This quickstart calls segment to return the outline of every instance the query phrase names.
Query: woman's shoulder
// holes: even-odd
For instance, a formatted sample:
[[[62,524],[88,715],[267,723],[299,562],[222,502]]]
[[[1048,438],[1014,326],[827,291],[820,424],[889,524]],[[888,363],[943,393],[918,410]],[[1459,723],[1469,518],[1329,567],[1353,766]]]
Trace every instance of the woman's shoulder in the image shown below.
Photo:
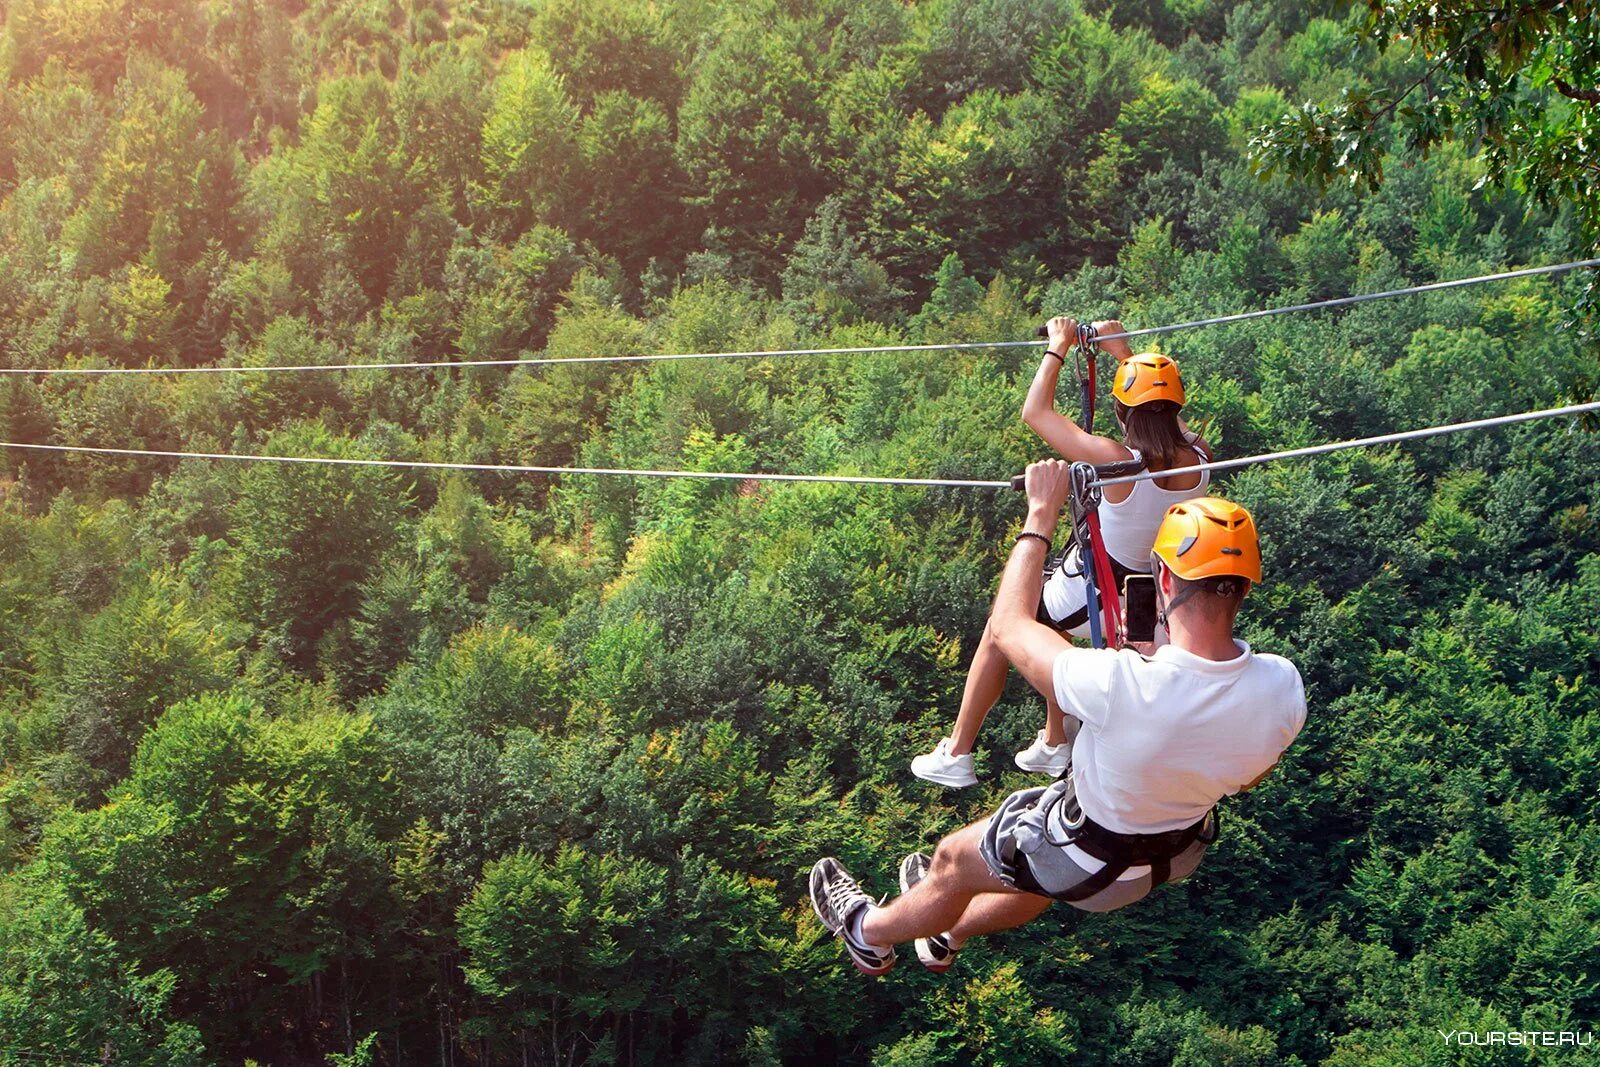
[[[1195,452],[1207,463],[1213,460],[1213,452],[1208,443],[1196,432],[1192,430],[1185,430],[1184,437],[1191,449]]]
[[[1117,439],[1092,433],[1088,438],[1091,447],[1084,450],[1086,454],[1081,457],[1082,461],[1098,464],[1121,463],[1131,458],[1141,459],[1140,453]],[[1075,457],[1064,456],[1070,460]]]

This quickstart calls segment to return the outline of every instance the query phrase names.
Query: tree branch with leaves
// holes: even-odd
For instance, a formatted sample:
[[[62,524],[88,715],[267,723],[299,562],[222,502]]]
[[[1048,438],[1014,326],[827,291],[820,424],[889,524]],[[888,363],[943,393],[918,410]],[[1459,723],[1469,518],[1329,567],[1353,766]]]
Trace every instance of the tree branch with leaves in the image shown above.
[[[1600,144],[1600,6],[1588,0],[1568,0],[1480,5],[1474,3],[1370,0],[1356,34],[1383,52],[1401,50],[1423,70],[1399,90],[1359,86],[1346,89],[1333,104],[1309,102],[1259,130],[1251,142],[1252,163],[1264,176],[1280,172],[1327,186],[1343,178],[1358,188],[1373,188],[1383,182],[1383,162],[1390,150],[1425,153],[1443,141],[1459,140],[1480,146],[1490,180],[1528,194],[1546,207],[1571,201],[1590,241],[1600,240],[1600,192],[1592,183],[1592,161]]]

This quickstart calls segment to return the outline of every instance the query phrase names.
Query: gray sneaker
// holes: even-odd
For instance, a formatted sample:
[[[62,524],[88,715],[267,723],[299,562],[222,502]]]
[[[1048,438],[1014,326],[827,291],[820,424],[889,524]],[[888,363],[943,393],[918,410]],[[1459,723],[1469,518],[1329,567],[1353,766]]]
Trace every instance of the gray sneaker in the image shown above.
[[[873,976],[881,975],[892,969],[896,961],[896,955],[892,946],[882,953],[857,942],[850,934],[851,920],[857,911],[870,905],[872,901],[836,859],[824,858],[815,863],[810,875],[810,898],[815,911],[825,928],[841,939],[853,963],[862,973]]]
[[[952,964],[956,950],[952,948],[944,934],[914,940],[916,954],[925,967],[931,971],[941,973],[949,969]],[[931,865],[931,860],[926,854],[918,852],[906,856],[899,867],[899,880],[902,893],[907,892],[924,878]]]

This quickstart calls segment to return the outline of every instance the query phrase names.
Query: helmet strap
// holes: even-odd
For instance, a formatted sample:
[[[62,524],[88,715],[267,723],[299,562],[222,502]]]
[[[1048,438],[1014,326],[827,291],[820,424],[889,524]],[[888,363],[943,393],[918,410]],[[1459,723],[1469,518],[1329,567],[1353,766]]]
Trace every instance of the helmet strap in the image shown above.
[[[1167,616],[1174,612],[1185,603],[1200,592],[1205,591],[1203,587],[1197,583],[1190,583],[1173,597],[1158,614],[1159,618],[1163,625],[1167,625]]]

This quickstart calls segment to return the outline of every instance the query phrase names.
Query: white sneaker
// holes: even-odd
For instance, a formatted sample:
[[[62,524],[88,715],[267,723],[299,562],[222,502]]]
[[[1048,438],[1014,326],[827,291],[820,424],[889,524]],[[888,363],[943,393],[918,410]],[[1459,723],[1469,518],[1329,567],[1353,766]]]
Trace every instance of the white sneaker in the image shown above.
[[[1045,733],[1042,729],[1028,748],[1015,754],[1015,763],[1021,769],[1026,771],[1059,775],[1065,771],[1070,761],[1072,746],[1070,742],[1054,746],[1046,744]]]
[[[945,933],[916,939],[914,943],[917,956],[926,968],[937,973],[942,973],[951,967],[956,950],[952,948]],[[931,865],[931,860],[926,854],[918,852],[904,857],[899,870],[899,881],[902,894],[906,893],[925,877]]]
[[[916,756],[911,762],[912,773],[921,779],[952,788],[961,788],[974,785],[978,782],[974,769],[974,760],[972,754],[952,755],[949,751],[952,742],[948,737],[941,740],[931,753]]]

